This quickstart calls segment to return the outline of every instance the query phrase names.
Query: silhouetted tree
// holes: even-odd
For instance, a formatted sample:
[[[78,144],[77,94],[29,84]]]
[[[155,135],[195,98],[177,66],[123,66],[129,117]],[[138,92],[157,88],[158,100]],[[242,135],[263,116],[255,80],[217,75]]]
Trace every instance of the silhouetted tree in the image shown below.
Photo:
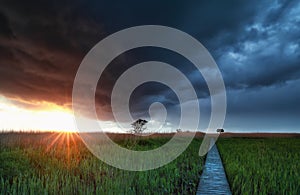
[[[220,133],[224,132],[224,129],[217,129],[217,132]]]
[[[131,133],[139,134],[143,132],[146,128],[147,127],[143,127],[149,122],[147,120],[139,119],[137,120],[131,124],[131,125],[133,129],[132,128]]]

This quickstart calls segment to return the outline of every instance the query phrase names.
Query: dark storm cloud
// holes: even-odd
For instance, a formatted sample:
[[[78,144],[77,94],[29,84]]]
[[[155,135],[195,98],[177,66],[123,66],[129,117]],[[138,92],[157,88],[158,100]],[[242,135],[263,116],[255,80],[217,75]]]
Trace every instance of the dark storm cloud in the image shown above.
[[[80,13],[76,12],[76,6],[66,7],[51,2],[29,1],[25,2],[15,1],[3,1],[0,10],[1,34],[6,35],[0,37],[1,63],[1,67],[0,88],[1,94],[11,98],[20,99],[33,102],[44,101],[53,102],[57,104],[70,106],[73,80],[77,69],[84,54],[93,44],[94,40],[98,39],[97,34],[101,33],[99,26],[94,24],[86,17],[81,17]]]
[[[225,127],[236,130],[242,129],[249,130],[269,130],[276,129],[284,131],[284,127],[294,131],[299,131],[300,124],[296,121],[300,114],[297,102],[299,98],[298,97],[297,85],[299,85],[300,71],[300,32],[299,23],[300,5],[298,1],[278,1],[271,3],[260,3],[256,6],[256,13],[249,22],[245,22],[233,30],[226,30],[219,33],[209,41],[208,48],[212,53],[216,60],[222,72],[226,86],[228,95],[228,112]]]
[[[9,25],[9,22],[6,16],[2,13],[0,13],[0,23],[1,27],[0,32],[0,36],[3,36],[7,38],[8,37],[12,37],[13,35],[12,31]]]
[[[109,2],[74,0],[76,1],[39,1],[35,0],[27,1],[2,0],[0,10],[0,94],[10,98],[30,103],[25,106],[34,108],[34,102],[47,101],[71,107],[71,100],[72,84],[78,67],[85,54],[100,40],[112,33],[125,28],[138,25],[153,24],[164,25],[174,27],[189,33],[203,43],[215,59],[220,68],[229,94],[233,94],[237,91],[245,91],[249,92],[271,88],[287,87],[289,82],[296,81],[300,78],[300,6],[298,1],[240,1],[236,0],[228,1],[196,1],[192,2],[172,1],[131,2],[121,1],[117,3]],[[198,97],[208,103],[209,94],[206,84],[201,75],[190,62],[177,54],[157,48],[146,48],[127,52],[116,58],[106,70],[99,82],[96,98],[97,108],[100,118],[107,120],[112,118],[110,103],[110,94],[113,86],[118,77],[127,69],[135,64],[151,60],[157,60],[171,64],[188,76],[197,92]],[[160,101],[171,110],[176,110],[178,103],[177,98],[168,87],[152,84],[139,88],[131,98],[132,109],[138,117],[148,113],[143,111],[154,101]],[[245,102],[232,102],[230,98],[228,102],[229,114],[233,116],[244,111],[237,108]],[[282,100],[286,102],[284,109],[292,110],[293,95]],[[249,105],[259,112],[263,101],[257,99]],[[263,110],[270,113],[277,113],[281,109],[272,109],[268,107]],[[279,108],[277,103],[271,99],[269,104]],[[267,92],[260,95],[266,96]],[[234,95],[228,97],[234,99]]]
[[[217,51],[213,52],[222,71],[228,88],[251,88],[267,86],[271,86],[275,84],[285,83],[286,81],[298,79],[300,76],[300,68],[299,64],[300,52],[299,44],[300,38],[299,17],[300,7],[298,1],[288,1],[286,2],[275,2],[264,7],[258,8],[258,12],[254,18],[253,22],[242,25],[236,33],[228,32],[224,32],[220,36],[220,38],[216,37],[214,42],[215,46],[222,45]],[[229,39],[231,41],[225,41]]]

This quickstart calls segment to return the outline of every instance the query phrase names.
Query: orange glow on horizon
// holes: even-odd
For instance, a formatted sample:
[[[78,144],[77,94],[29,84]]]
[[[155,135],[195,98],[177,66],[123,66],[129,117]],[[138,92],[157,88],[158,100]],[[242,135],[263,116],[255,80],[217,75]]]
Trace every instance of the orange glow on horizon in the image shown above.
[[[0,95],[0,131],[37,131],[74,132],[78,132],[76,123],[72,110],[63,106],[60,106],[53,103],[45,102],[36,102],[38,103],[30,102],[30,103],[20,100],[20,101],[15,99],[11,100],[5,97]],[[96,122],[99,124],[99,128],[87,129],[81,129],[81,131],[89,132],[90,131],[120,132],[126,132],[119,127],[114,121],[103,121],[82,116],[82,117],[76,119],[82,121],[87,124]],[[26,106],[21,105],[25,102]]]
[[[0,97],[0,130],[28,130],[51,131],[75,132],[76,129],[75,126],[72,112],[68,109],[61,106],[56,105],[52,103],[44,102],[38,102],[39,109],[28,109],[16,106],[7,99],[3,97]]]
[[[23,101],[18,101],[16,104],[12,101],[17,101],[15,99],[11,101],[7,98],[0,95],[0,131],[38,131],[73,132],[77,132],[77,128],[73,113],[71,109],[61,106],[57,105],[53,103],[45,102],[37,102],[36,105],[32,102],[25,104],[30,104],[29,108],[25,108],[17,105],[25,102]],[[108,132],[123,132],[118,126],[115,122],[109,121],[102,121],[98,120],[96,121],[101,127],[101,129],[82,129],[82,131],[100,131],[102,130]],[[84,120],[87,124],[91,122],[95,122],[94,119],[87,118],[83,116],[79,120]]]

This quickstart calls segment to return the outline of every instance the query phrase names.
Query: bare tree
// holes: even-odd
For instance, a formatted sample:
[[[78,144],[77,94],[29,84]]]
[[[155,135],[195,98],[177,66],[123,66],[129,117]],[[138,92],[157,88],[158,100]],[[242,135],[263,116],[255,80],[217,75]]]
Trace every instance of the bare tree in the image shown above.
[[[133,129],[132,128],[131,133],[137,134],[141,134],[146,128],[147,127],[143,127],[149,122],[147,120],[139,119],[137,120],[131,124],[131,125]]]

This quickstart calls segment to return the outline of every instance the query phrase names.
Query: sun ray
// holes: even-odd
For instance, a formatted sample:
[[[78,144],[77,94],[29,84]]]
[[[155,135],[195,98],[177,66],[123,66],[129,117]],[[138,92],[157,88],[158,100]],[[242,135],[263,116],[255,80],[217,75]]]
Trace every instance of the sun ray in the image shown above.
[[[74,136],[78,136],[77,135],[76,133],[72,133],[70,137],[71,137],[71,140],[75,147],[77,147],[77,143],[75,141]]]
[[[58,133],[58,134],[55,138],[46,149],[47,153],[50,149],[50,148],[54,147],[53,146],[59,139],[63,134],[63,132],[62,132]]]
[[[71,158],[74,154],[75,156],[79,154],[78,145],[77,141],[81,141],[81,139],[77,133],[71,132],[60,132],[58,133],[51,133],[51,135],[47,137],[47,140],[51,140],[49,145],[47,146],[46,151],[47,152],[51,151],[51,149],[61,150],[65,152],[65,154],[64,158],[65,158],[67,167],[70,168],[72,164],[71,159]],[[76,165],[80,160],[80,158],[77,157],[75,163]]]
[[[65,134],[67,138],[67,158],[68,168],[70,165],[70,140],[69,139],[70,133],[65,133]]]

